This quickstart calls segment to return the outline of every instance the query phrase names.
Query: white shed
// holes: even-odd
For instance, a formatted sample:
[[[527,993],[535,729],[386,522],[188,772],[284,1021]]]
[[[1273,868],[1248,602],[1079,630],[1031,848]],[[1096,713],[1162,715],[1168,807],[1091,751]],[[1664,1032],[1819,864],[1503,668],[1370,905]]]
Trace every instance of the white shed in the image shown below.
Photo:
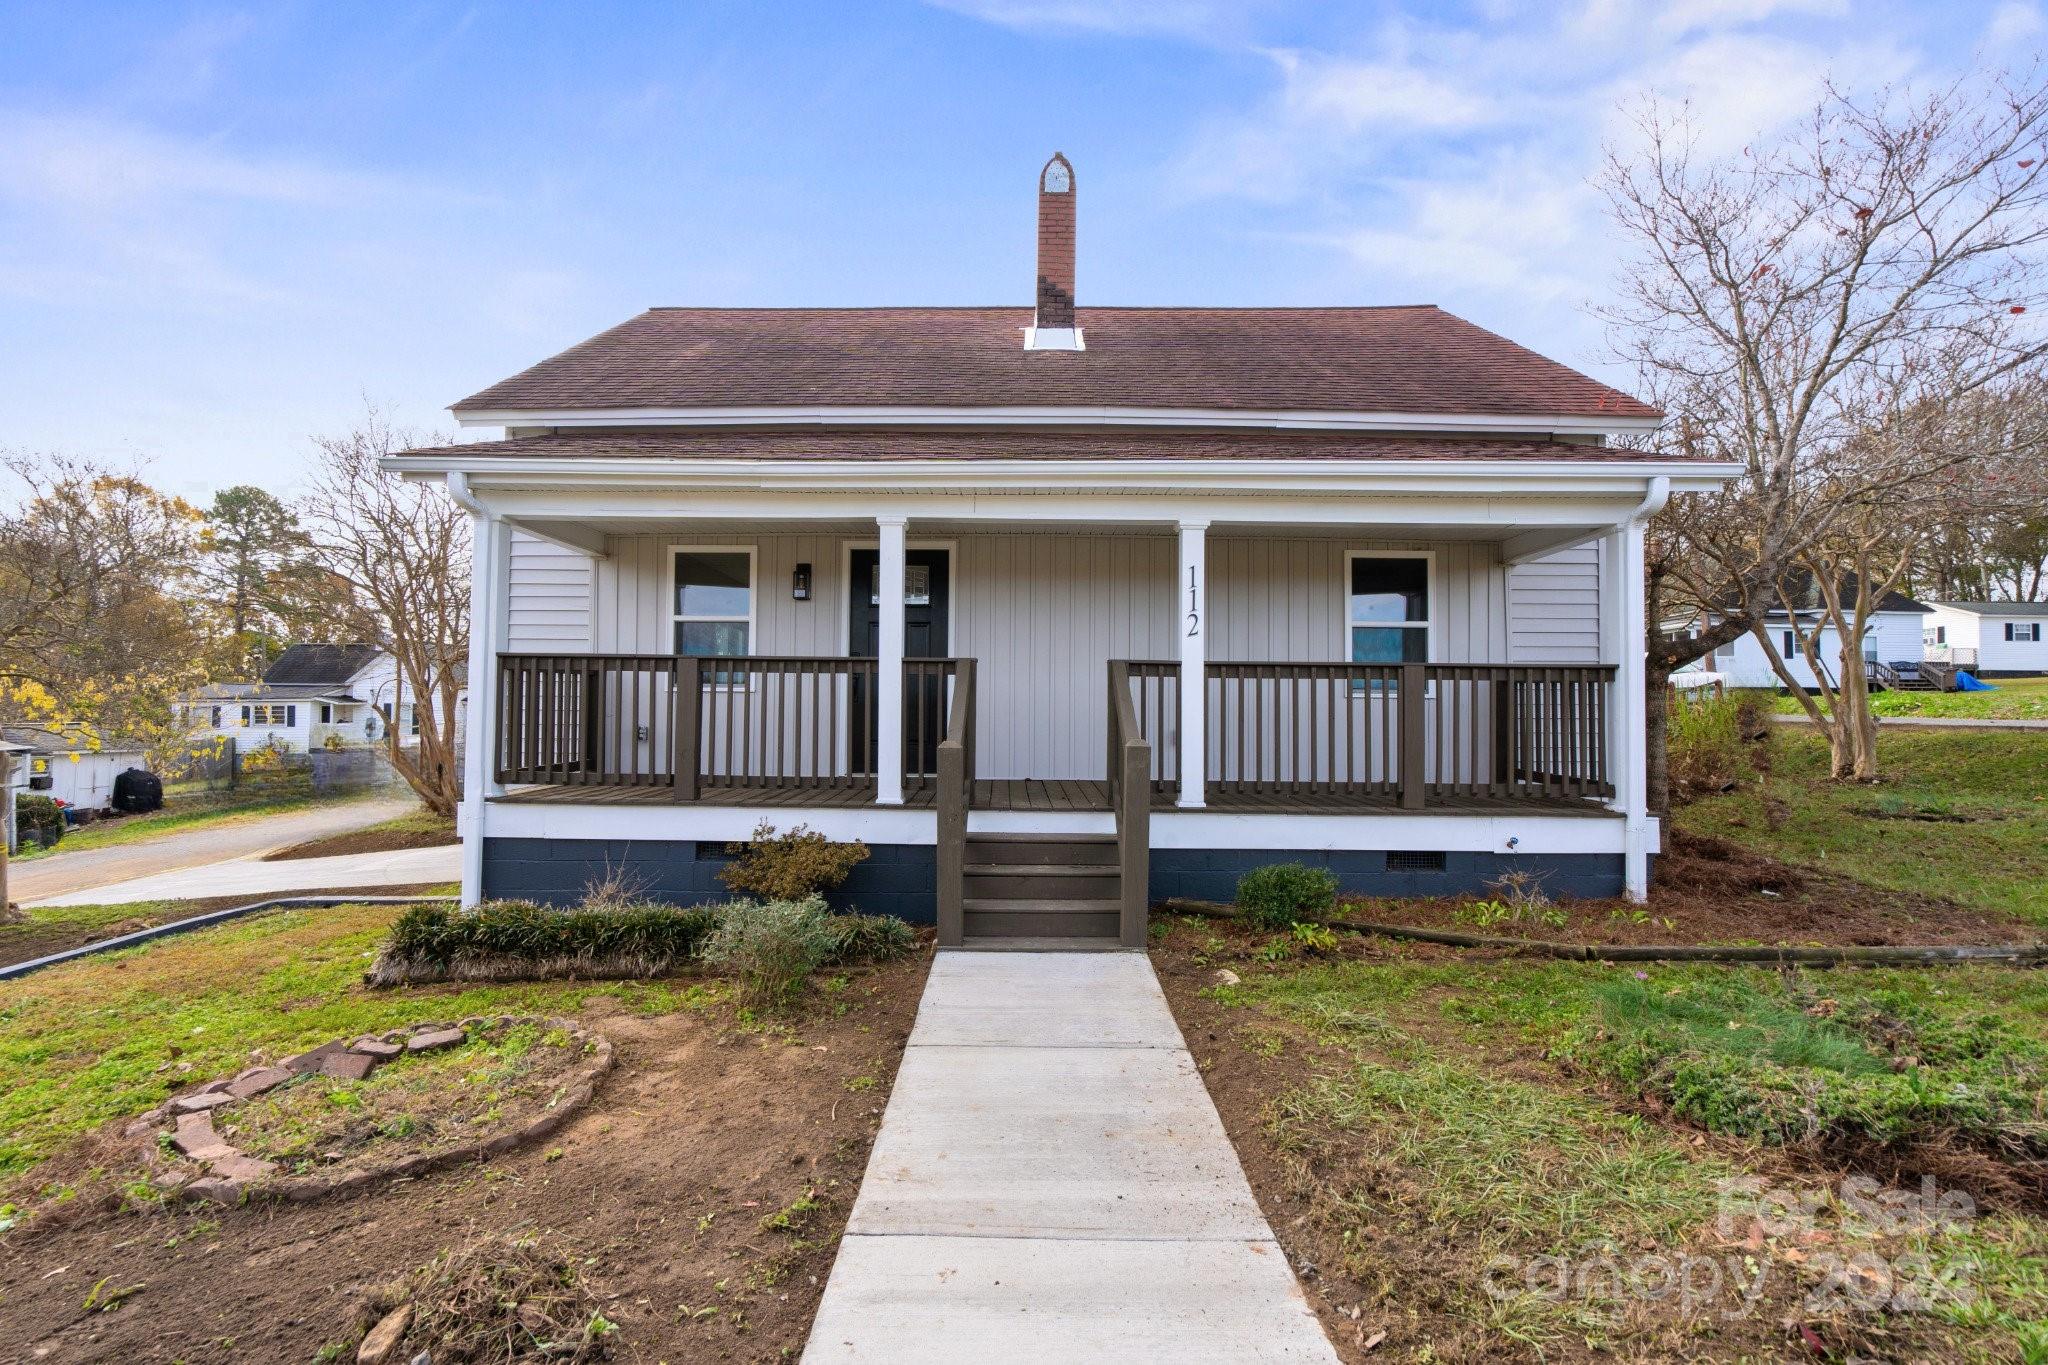
[[[126,769],[146,766],[144,751],[132,743],[106,738],[96,738],[79,729],[58,730],[10,728],[0,732],[0,737],[23,748],[16,756],[17,791],[50,796],[71,807],[101,812],[110,808],[115,778]]]

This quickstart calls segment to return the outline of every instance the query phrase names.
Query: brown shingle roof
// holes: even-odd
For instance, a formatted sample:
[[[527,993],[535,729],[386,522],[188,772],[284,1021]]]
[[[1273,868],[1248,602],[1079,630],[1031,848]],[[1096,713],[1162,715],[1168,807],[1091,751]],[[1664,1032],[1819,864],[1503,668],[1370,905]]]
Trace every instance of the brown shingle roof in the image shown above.
[[[627,408],[887,406],[1147,407],[1518,416],[1655,418],[1655,408],[1433,306],[1365,308],[1081,308],[1086,351],[1024,351],[1021,332],[1033,315],[1021,308],[653,309],[454,405],[456,413]]]
[[[1582,442],[1411,437],[1323,430],[1255,431],[1138,428],[1021,430],[978,428],[718,428],[577,431],[406,451],[404,457],[424,460],[469,457],[719,460],[786,460],[1053,459],[1086,460],[1316,459],[1362,461],[1407,460],[1671,460],[1668,456]]]

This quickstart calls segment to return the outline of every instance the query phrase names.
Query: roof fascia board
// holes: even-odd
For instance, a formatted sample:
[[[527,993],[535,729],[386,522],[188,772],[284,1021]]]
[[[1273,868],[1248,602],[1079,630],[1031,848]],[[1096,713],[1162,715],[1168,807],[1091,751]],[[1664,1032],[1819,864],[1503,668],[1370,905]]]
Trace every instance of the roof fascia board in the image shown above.
[[[1466,415],[1298,410],[1293,411],[1095,406],[889,406],[850,405],[813,407],[634,407],[564,410],[534,409],[452,410],[459,425],[568,429],[636,426],[833,425],[1006,425],[1202,426],[1227,428],[1445,432],[1504,431],[1596,435],[1657,431],[1663,418],[1596,415]]]
[[[973,493],[909,495],[882,498],[866,493],[762,493],[750,490],[610,491],[592,486],[566,496],[554,490],[509,490],[493,501],[504,517],[523,528],[534,522],[579,523],[616,529],[639,523],[705,520],[860,522],[881,515],[903,515],[920,522],[1166,525],[1197,518],[1214,524],[1407,526],[1446,525],[1525,529],[1544,526],[1609,527],[1639,501],[1639,491],[1564,497],[1516,497],[1499,493],[1375,498],[1298,496],[1231,500],[1184,493],[1178,495],[1084,494],[1039,498],[988,498]]]
[[[457,471],[496,485],[716,487],[816,489],[1043,491],[1112,488],[1208,489],[1220,492],[1268,490],[1441,491],[1483,484],[1489,489],[1580,491],[1590,484],[1640,492],[1653,477],[1669,477],[1673,491],[1706,491],[1720,486],[1741,468],[1733,463],[1704,464],[1633,460],[1167,460],[925,460],[866,461],[807,459],[772,461],[492,457],[482,442],[478,454],[414,461],[398,455],[379,462],[385,470],[423,481]]]

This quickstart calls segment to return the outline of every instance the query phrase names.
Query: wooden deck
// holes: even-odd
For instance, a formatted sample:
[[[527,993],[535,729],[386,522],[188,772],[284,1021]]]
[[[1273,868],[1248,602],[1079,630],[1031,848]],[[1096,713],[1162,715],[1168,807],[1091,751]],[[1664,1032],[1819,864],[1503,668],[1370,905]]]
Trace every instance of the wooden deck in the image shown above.
[[[1432,795],[1421,811],[1402,808],[1394,794],[1299,791],[1282,788],[1240,791],[1212,783],[1204,809],[1210,812],[1319,815],[1586,815],[1614,814],[1598,802],[1561,796],[1545,799],[1475,795]],[[824,787],[705,784],[695,803],[675,803],[670,788],[566,785],[521,787],[493,800],[531,804],[663,806],[689,804],[740,807],[811,809],[851,809],[874,805],[874,786],[863,784]],[[975,781],[971,810],[1006,812],[1110,812],[1110,786],[1104,781],[1079,779],[987,779]],[[929,782],[907,786],[904,807],[928,810],[936,805],[935,785]],[[1153,789],[1150,808],[1162,812],[1177,810],[1174,791]]]

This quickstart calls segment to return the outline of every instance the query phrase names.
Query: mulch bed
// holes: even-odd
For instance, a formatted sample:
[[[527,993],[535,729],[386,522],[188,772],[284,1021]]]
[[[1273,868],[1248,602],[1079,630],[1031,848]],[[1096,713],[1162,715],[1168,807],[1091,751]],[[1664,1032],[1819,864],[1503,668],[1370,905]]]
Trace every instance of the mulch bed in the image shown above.
[[[176,902],[174,906],[88,928],[66,924],[25,924],[0,926],[0,966],[6,966],[213,911],[280,897],[298,898],[348,895],[352,893],[378,897],[432,894],[439,884],[415,884],[403,886],[279,892],[271,895],[249,893]]]
[[[447,846],[458,842],[452,823],[445,828],[389,830],[365,829],[326,836],[278,849],[264,855],[261,860],[269,862]]]
[[[577,1020],[615,1044],[618,1063],[589,1105],[547,1140],[493,1159],[308,1203],[88,1215],[0,1236],[0,1286],[10,1350],[34,1360],[310,1360],[328,1343],[353,1343],[387,1285],[441,1256],[477,1243],[543,1236],[589,1259],[582,1276],[617,1332],[607,1339],[617,1359],[778,1361],[800,1353],[910,1029],[931,957],[922,952],[899,962],[844,973],[851,982],[836,995],[817,994],[789,1031],[742,1032],[724,1007],[646,1017],[590,1001]],[[111,1289],[142,1285],[106,1313],[82,1308],[102,1281]],[[818,1206],[771,1230],[762,1223],[810,1193]]]
[[[1663,944],[1736,944],[1855,946],[1934,944],[2023,944],[2041,941],[2040,929],[1932,894],[1873,888],[1837,874],[1787,864],[1722,841],[1666,829],[1664,852],[1655,859],[1650,900],[1640,908],[1622,900],[1560,900],[1567,921],[1561,926],[1530,919],[1478,926],[1458,912],[1478,897],[1348,901],[1341,913],[1388,924],[1574,943]]]

